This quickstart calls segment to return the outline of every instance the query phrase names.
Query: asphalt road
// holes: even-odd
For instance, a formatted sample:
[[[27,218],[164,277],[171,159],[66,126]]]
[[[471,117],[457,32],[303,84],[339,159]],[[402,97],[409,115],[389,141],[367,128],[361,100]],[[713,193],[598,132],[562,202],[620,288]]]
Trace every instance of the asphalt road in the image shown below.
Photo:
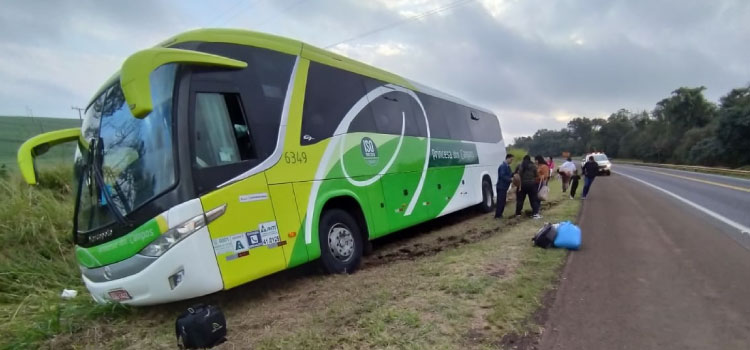
[[[750,349],[750,245],[741,230],[750,226],[750,181],[680,171],[619,165],[612,176],[597,178],[584,205],[580,223],[583,234],[583,243],[580,251],[572,253],[566,266],[539,347],[547,349]]]

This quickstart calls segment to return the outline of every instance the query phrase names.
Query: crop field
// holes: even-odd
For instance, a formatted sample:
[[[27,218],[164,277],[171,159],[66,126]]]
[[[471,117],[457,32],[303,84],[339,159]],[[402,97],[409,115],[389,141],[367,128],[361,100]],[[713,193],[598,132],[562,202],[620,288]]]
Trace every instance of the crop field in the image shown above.
[[[76,127],[80,127],[80,121],[76,119],[50,118],[40,118],[0,116],[0,168],[4,165],[10,171],[14,171],[17,167],[16,157],[18,149],[23,142],[29,138],[38,134],[54,130]],[[74,148],[74,144],[65,144],[53,148],[45,154],[39,157],[40,164],[51,164],[67,162],[72,162]]]

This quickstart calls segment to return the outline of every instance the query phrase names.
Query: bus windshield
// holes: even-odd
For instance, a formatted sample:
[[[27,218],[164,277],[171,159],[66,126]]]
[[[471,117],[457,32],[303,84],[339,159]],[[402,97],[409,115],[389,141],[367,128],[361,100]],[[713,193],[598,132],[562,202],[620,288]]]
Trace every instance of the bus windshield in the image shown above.
[[[172,142],[172,99],[176,66],[172,64],[157,68],[150,77],[153,105],[153,111],[143,119],[133,118],[118,82],[106,89],[88,106],[82,128],[85,146],[79,146],[75,158],[75,172],[80,188],[77,192],[78,209],[76,214],[77,232],[84,233],[109,225],[116,219],[113,209],[124,217],[171,187],[176,180]],[[104,182],[97,184],[97,168],[102,176]]]

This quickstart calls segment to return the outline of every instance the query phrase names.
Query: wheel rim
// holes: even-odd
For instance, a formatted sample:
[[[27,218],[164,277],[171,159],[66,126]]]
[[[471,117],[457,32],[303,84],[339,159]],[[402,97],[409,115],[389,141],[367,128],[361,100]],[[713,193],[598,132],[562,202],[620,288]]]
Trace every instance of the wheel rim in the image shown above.
[[[342,262],[347,262],[352,259],[355,247],[354,236],[347,226],[337,223],[330,228],[328,234],[328,246],[331,253],[334,258]]]
[[[485,184],[485,203],[487,207],[491,207],[492,205],[492,196],[491,191]]]

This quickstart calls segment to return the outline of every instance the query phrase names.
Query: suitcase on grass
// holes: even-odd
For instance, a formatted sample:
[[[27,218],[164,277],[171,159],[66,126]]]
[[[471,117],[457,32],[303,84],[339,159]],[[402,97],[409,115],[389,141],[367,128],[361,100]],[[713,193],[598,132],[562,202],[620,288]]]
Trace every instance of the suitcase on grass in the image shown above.
[[[535,235],[532,239],[533,245],[543,248],[548,248],[552,246],[556,238],[557,233],[555,226],[547,222]]]
[[[581,231],[579,227],[575,225],[568,221],[559,224],[557,230],[557,234],[554,240],[554,247],[565,248],[572,250],[579,250],[581,243]]]
[[[206,349],[211,348],[226,341],[226,320],[222,311],[217,306],[202,304],[197,304],[189,308],[177,318],[175,326],[178,348],[183,349]]]

